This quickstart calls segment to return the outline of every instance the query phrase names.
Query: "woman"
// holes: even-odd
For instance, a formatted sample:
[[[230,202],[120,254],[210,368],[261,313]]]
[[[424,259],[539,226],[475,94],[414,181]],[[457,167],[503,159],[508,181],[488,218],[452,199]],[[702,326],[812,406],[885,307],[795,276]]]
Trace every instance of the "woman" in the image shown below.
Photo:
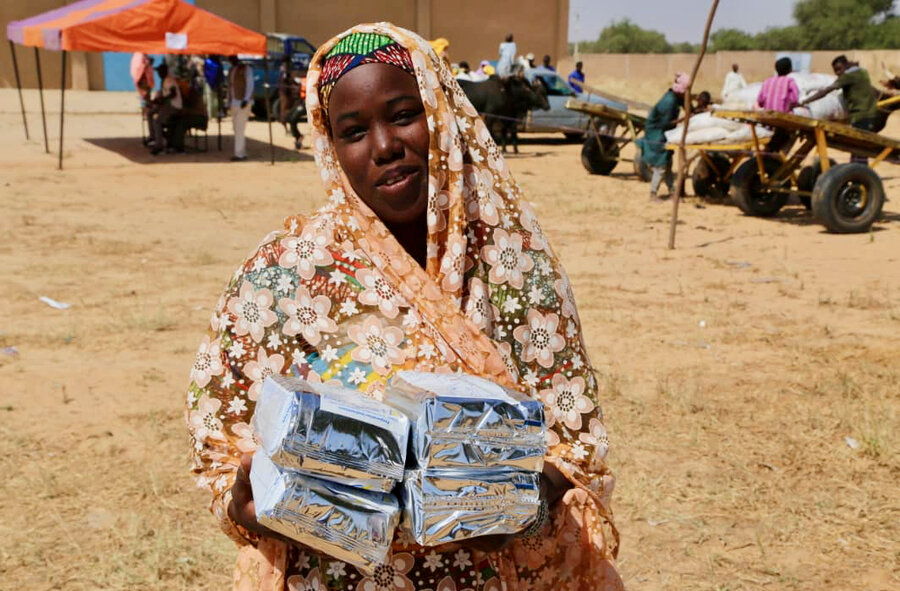
[[[583,590],[622,588],[614,564],[618,541],[609,506],[614,481],[604,462],[608,444],[596,398],[596,383],[582,343],[578,316],[565,275],[484,124],[461,91],[448,67],[419,36],[388,24],[361,25],[322,45],[310,65],[307,101],[317,161],[330,203],[313,216],[287,218],[284,230],[271,233],[236,272],[212,319],[212,334],[201,344],[191,375],[187,415],[194,442],[195,472],[213,494],[212,508],[226,532],[242,546],[235,572],[235,589],[327,589],[337,591],[490,590],[558,587]],[[285,372],[315,381],[333,381],[381,398],[389,375],[401,369],[468,372],[528,392],[544,401],[549,425],[549,453],[541,489],[550,514],[532,538],[475,540],[473,544],[420,548],[398,534],[390,560],[370,577],[307,548],[282,541],[255,521],[248,476],[255,444],[248,423],[264,377]]]
[[[655,202],[661,201],[657,194],[662,180],[664,179],[671,194],[673,190],[674,181],[672,173],[672,152],[666,149],[666,143],[665,132],[675,127],[680,109],[684,100],[684,95],[690,83],[690,76],[685,73],[678,73],[674,83],[653,108],[648,115],[643,138],[638,140],[638,145],[641,152],[641,160],[649,166],[651,171],[650,201]]]

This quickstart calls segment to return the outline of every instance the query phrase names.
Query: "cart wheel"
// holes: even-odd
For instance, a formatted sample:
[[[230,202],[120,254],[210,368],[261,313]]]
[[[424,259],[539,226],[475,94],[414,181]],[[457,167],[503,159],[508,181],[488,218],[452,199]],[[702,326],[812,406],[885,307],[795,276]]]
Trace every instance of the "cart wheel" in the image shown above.
[[[856,233],[868,231],[871,226],[880,216],[885,197],[882,181],[875,171],[861,163],[849,163],[835,166],[819,178],[813,191],[812,206],[814,215],[829,231],[837,233]]]
[[[633,168],[635,173],[642,182],[650,182],[652,175],[652,171],[649,165],[644,162],[642,158],[642,151],[640,146],[636,146],[633,161]]]
[[[616,142],[613,138],[601,137],[599,143],[596,136],[592,135],[585,140],[581,153],[581,161],[586,170],[592,174],[605,175],[609,175],[618,163],[619,148]]]
[[[774,191],[762,186],[757,162],[755,158],[751,158],[739,167],[732,177],[731,186],[733,199],[738,206],[745,214],[760,217],[773,217],[784,206],[788,198],[788,192]],[[767,174],[773,174],[781,166],[781,161],[777,158],[769,156],[763,159],[764,168]],[[788,181],[781,181],[781,186],[785,187]]]
[[[821,166],[820,161],[817,157],[812,165],[804,167],[799,173],[797,181],[797,186],[798,190],[812,193],[818,178],[821,174]],[[799,199],[807,210],[812,210],[811,200],[811,196],[804,195],[800,195]],[[837,165],[834,159],[829,158],[830,169]]]
[[[719,201],[726,199],[729,191],[729,182],[722,177],[730,170],[731,162],[727,157],[721,154],[708,154],[714,165],[714,170],[705,159],[700,159],[692,172],[692,182],[694,194],[699,197],[707,197]]]

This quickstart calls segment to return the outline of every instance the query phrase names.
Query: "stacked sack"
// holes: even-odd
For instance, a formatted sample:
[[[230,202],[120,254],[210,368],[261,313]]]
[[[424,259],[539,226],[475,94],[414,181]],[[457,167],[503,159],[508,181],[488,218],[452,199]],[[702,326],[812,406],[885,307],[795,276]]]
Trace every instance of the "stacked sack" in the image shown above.
[[[390,492],[403,477],[409,434],[409,420],[402,413],[356,391],[322,384],[312,384],[300,379],[280,376],[267,378],[260,394],[252,421],[261,446],[254,455],[250,478],[259,523],[294,540],[353,565],[364,571],[371,571],[386,560],[400,517],[399,502]]]
[[[749,125],[726,119],[716,117],[711,113],[700,113],[690,118],[686,144],[732,144],[750,141],[752,137]],[[802,116],[822,120],[845,120],[848,116],[840,90],[831,93],[805,107],[794,108],[793,113]],[[738,110],[758,110],[758,97],[762,86],[762,82],[749,85],[743,89],[730,93],[724,100],[722,105],[716,105],[715,109]],[[788,75],[797,82],[801,101],[822,89],[831,85],[836,79],[833,75],[795,72]],[[668,144],[680,142],[683,128],[683,124],[665,133]],[[768,128],[757,124],[756,133],[760,139],[771,137],[774,133]]]
[[[546,430],[542,403],[480,378],[465,375],[401,372],[389,383],[383,404],[357,391],[283,376],[266,378],[251,422],[261,445],[254,456],[250,478],[258,523],[297,541],[369,572],[386,561],[396,529],[401,521],[401,496],[403,529],[420,545],[435,545],[487,535],[519,533],[538,521]]]
[[[540,507],[540,475],[546,450],[546,431],[542,403],[478,377],[458,374],[435,374],[408,371],[400,373],[390,382],[385,401],[409,417],[412,431],[410,442],[410,465],[403,482],[403,528],[419,545],[430,546],[486,535],[515,534],[528,528],[537,518]]]

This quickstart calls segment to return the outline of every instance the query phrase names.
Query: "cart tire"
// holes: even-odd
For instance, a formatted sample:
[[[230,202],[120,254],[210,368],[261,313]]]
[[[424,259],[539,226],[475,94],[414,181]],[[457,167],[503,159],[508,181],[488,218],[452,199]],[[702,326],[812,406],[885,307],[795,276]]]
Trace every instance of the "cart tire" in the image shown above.
[[[613,138],[601,137],[599,143],[596,136],[591,135],[585,141],[581,153],[581,161],[586,170],[592,174],[608,176],[618,163],[619,147]]]
[[[724,200],[728,196],[730,184],[721,177],[730,169],[731,163],[728,158],[720,154],[708,154],[715,167],[714,171],[705,159],[700,159],[694,169],[692,175],[692,182],[694,194],[699,197],[708,197],[715,200]]]
[[[786,203],[789,195],[785,192],[773,192],[764,190],[761,186],[761,181],[757,162],[755,158],[751,158],[740,166],[733,175],[730,183],[733,199],[738,206],[745,214],[758,217],[774,217]],[[773,174],[781,165],[781,161],[777,158],[769,156],[764,158],[763,163],[766,174]],[[787,181],[782,182],[786,185]]]
[[[645,163],[642,158],[642,151],[640,146],[636,146],[633,162],[634,173],[638,176],[641,181],[646,182],[650,182],[652,175],[651,167]]]
[[[815,186],[817,180],[821,174],[821,166],[820,161],[817,157],[812,165],[804,167],[800,172],[797,179],[797,188],[801,191],[812,192]],[[807,210],[812,210],[811,204],[812,200],[811,196],[799,195],[799,199]],[[834,159],[829,158],[830,168],[834,168],[837,164]]]
[[[877,173],[866,165],[861,163],[849,163],[836,166],[820,176],[813,190],[812,207],[815,217],[830,231],[836,233],[858,233],[868,231],[874,222],[880,217],[885,198],[883,184]]]

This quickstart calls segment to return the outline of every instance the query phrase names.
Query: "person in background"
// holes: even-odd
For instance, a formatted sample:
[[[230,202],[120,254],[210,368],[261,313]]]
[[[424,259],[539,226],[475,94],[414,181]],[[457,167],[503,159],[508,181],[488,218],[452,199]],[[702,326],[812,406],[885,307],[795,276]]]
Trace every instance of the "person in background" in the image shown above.
[[[877,104],[877,93],[872,85],[868,72],[856,63],[851,63],[845,55],[840,55],[832,61],[832,67],[837,79],[833,84],[815,93],[799,104],[803,106],[823,98],[831,92],[840,89],[849,115],[851,127],[867,131],[876,131],[876,122],[878,113]],[[852,162],[868,162],[865,157],[854,156],[850,157]]]
[[[486,80],[496,72],[488,60],[482,60],[479,65],[479,69],[470,74],[471,80],[474,82],[481,82]]]
[[[178,151],[183,151],[183,129],[174,124],[180,114],[183,107],[183,101],[181,91],[176,79],[170,72],[167,64],[163,61],[155,68],[161,80],[161,91],[154,100],[154,106],[151,111],[152,126],[151,124],[153,146],[150,152],[154,155],[158,154],[165,149],[172,149]],[[169,127],[169,137],[164,132],[164,127]]]
[[[222,116],[222,98],[221,93],[224,86],[224,74],[220,56],[216,55],[209,55],[204,61],[203,70],[205,82],[204,89],[205,100],[209,119],[214,119]]]
[[[548,70],[552,71],[556,71],[555,67],[551,64],[551,56],[549,55],[544,55],[543,58],[542,63],[542,67]]]
[[[474,81],[473,74],[467,61],[461,61],[458,65],[458,71],[456,75],[457,80]]]
[[[234,154],[230,160],[235,161],[247,161],[245,132],[251,109],[251,104],[254,88],[254,84],[252,72],[249,66],[240,62],[237,56],[232,55],[229,59],[231,66],[228,76],[229,100],[229,108],[232,119],[234,131]]]
[[[712,100],[711,94],[707,91],[702,91],[697,95],[696,99],[696,103],[693,108],[692,115],[695,114],[704,113],[709,111],[711,106]]]
[[[278,92],[279,96],[277,117],[284,127],[286,133],[289,133],[288,124],[288,114],[293,106],[294,100],[297,95],[294,83],[292,69],[291,56],[286,52],[279,67],[279,73]]]
[[[497,67],[497,74],[504,78],[512,75],[516,64],[516,57],[517,49],[512,32],[506,36],[505,42],[501,43],[499,47],[499,57]]]
[[[658,191],[660,184],[664,180],[669,189],[670,195],[673,191],[674,181],[672,171],[672,152],[666,149],[666,143],[665,132],[675,127],[680,109],[684,100],[684,95],[690,83],[690,75],[681,72],[676,75],[675,81],[672,86],[649,112],[646,123],[644,137],[638,140],[638,146],[641,151],[641,158],[650,168],[652,172],[650,188],[650,201],[655,202],[663,201],[658,196]]]
[[[727,100],[732,93],[739,91],[747,87],[747,83],[743,77],[739,72],[739,65],[735,62],[732,66],[732,70],[726,75],[723,87],[721,93],[723,100]]]
[[[131,74],[133,80],[139,97],[141,108],[142,118],[146,119],[148,127],[148,137],[144,139],[145,146],[151,141],[153,133],[152,122],[150,118],[151,109],[152,93],[155,83],[151,58],[145,54],[137,52],[133,54],[130,66]]]
[[[876,131],[876,123],[878,114],[877,103],[877,92],[872,85],[868,72],[855,62],[851,63],[845,55],[840,55],[832,61],[832,67],[837,79],[833,84],[815,93],[800,103],[804,106],[822,98],[834,90],[842,90],[844,101],[849,115],[851,127],[867,131]],[[852,155],[851,162],[866,163],[868,158]]]
[[[799,88],[795,80],[788,75],[792,72],[792,62],[790,58],[784,57],[776,61],[775,65],[776,75],[765,80],[757,99],[757,105],[760,109],[786,113],[790,113],[798,103],[800,96]],[[790,148],[792,141],[790,132],[782,128],[776,128],[767,146],[768,152],[783,152]]]
[[[760,109],[788,113],[798,104],[800,92],[796,81],[788,75],[792,72],[792,62],[789,58],[785,57],[776,61],[775,65],[776,75],[765,80],[757,98],[757,104]]]
[[[583,61],[579,61],[575,63],[575,68],[569,75],[567,81],[572,90],[578,93],[583,92],[585,77],[583,70]]]
[[[533,53],[528,53],[528,54],[519,58],[518,63],[522,71],[527,72],[532,69],[536,67],[534,62],[535,56]]]

